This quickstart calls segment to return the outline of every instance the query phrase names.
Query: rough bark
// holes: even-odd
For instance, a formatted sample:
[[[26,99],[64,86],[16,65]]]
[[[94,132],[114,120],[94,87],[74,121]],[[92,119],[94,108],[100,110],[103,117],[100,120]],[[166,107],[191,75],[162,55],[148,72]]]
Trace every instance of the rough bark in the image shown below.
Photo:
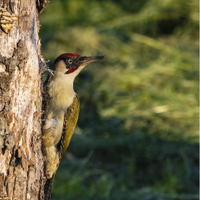
[[[38,18],[37,13],[46,7],[47,1],[23,0],[0,0],[0,23],[1,27],[0,34],[0,199],[20,200],[29,199],[43,199],[44,176],[43,167],[43,156],[41,150],[41,103],[42,105],[40,64],[41,59],[40,52],[40,43],[38,35]]]

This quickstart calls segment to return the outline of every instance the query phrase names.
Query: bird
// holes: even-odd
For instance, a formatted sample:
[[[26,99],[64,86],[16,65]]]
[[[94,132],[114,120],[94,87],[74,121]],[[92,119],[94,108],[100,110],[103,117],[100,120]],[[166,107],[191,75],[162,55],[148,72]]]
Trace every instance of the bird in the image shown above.
[[[44,157],[44,173],[47,180],[44,188],[45,200],[50,200],[51,186],[53,182],[55,174],[60,163],[64,155],[69,144],[75,128],[78,119],[80,106],[79,99],[78,95],[75,93],[73,85],[76,77],[86,65],[102,59],[105,57],[103,56],[81,56],[75,53],[64,53],[57,57],[54,62],[52,72],[48,76],[43,86],[43,109],[44,113],[42,131],[42,150]]]

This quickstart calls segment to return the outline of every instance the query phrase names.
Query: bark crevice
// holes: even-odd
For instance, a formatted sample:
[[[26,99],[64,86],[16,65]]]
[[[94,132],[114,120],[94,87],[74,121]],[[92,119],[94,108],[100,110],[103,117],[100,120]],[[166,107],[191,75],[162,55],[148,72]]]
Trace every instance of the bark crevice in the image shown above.
[[[44,9],[47,9],[45,8],[49,5],[47,4],[51,1],[45,0],[36,0],[37,10],[38,8],[38,13],[42,13]]]
[[[11,200],[39,199],[43,200],[44,171],[43,173],[43,157],[41,149],[41,115],[42,111],[41,76],[39,62],[43,62],[40,52],[40,43],[38,35],[38,31],[39,27],[37,6],[35,0],[15,0],[0,0],[0,22],[1,28],[4,27],[4,32],[0,30],[0,117],[0,198],[4,197]],[[40,7],[40,11],[45,7],[46,1],[41,1]],[[7,22],[5,17],[8,16],[9,20]]]
[[[42,99],[42,87],[41,74],[46,64],[43,59],[40,52],[40,42],[38,34],[39,27],[38,14],[42,12],[47,6],[48,0],[0,0],[0,88],[0,161],[0,199],[4,198],[12,200],[39,199],[44,199],[44,186],[45,182],[42,150],[41,149],[41,129]]]

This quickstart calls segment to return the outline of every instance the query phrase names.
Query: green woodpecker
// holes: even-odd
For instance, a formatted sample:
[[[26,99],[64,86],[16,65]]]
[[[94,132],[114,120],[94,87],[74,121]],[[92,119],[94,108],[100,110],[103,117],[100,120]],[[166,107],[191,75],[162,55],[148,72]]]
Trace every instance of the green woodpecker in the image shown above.
[[[68,146],[78,119],[79,111],[79,100],[77,95],[74,91],[73,86],[74,80],[75,78],[85,66],[93,62],[104,58],[103,56],[87,57],[72,53],[66,53],[59,56],[54,62],[53,69],[53,73],[49,73],[48,77],[44,84],[44,93],[46,94],[45,103],[45,109],[46,115],[44,123],[42,128],[43,152],[45,159],[45,175],[47,179],[52,179]]]

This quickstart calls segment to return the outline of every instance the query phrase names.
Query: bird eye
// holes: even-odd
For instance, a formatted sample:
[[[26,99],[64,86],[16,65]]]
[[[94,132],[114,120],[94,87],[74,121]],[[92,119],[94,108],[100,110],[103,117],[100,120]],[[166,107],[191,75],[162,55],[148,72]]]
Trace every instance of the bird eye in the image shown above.
[[[69,64],[72,64],[73,61],[70,59],[68,61]]]

